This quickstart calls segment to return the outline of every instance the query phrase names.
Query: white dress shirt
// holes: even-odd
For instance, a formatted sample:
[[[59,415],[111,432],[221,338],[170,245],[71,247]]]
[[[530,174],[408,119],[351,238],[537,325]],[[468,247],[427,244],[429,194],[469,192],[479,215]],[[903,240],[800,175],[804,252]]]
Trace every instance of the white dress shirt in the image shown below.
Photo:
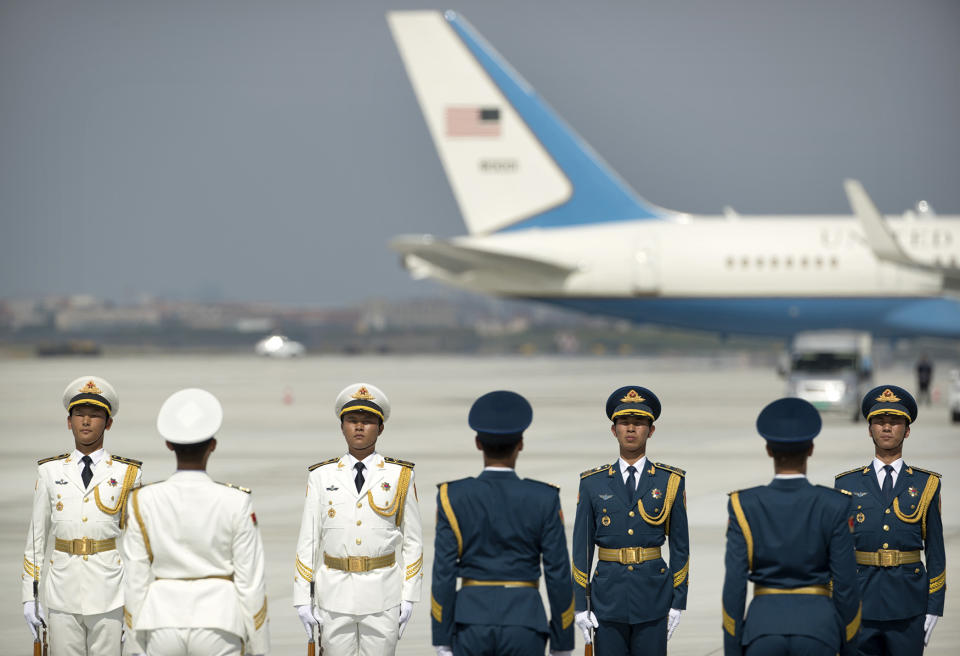
[[[628,464],[621,456],[618,460],[624,484],[626,485],[630,474],[627,470],[628,467],[632,466],[636,468],[635,480],[639,485],[640,476],[644,470],[647,459],[644,455],[632,465]]]
[[[875,457],[872,464],[876,474],[879,486],[882,488],[884,479],[888,473],[883,469],[886,464],[888,464]],[[892,485],[896,486],[899,474],[903,465],[903,459],[900,458],[889,464],[893,467],[892,476]]]

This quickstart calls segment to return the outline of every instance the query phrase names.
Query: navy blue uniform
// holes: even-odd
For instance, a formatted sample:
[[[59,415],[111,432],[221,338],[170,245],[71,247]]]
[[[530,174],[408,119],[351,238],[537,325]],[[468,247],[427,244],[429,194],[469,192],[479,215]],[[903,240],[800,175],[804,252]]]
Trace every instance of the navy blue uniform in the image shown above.
[[[851,493],[854,504],[854,538],[858,565],[857,569],[863,600],[864,631],[861,640],[861,654],[890,654],[909,656],[923,652],[923,623],[926,614],[942,616],[945,596],[945,555],[940,503],[940,475],[904,463],[897,478],[891,504],[885,504],[874,468],[870,465],[837,475],[834,487]],[[925,554],[926,566],[920,559],[921,550]]]
[[[529,479],[521,479],[512,471],[485,471],[478,476],[441,484],[437,500],[438,512],[432,580],[432,641],[434,645],[451,645],[456,656],[493,655],[497,656],[543,654],[548,635],[552,650],[572,650],[574,646],[572,582],[558,490],[553,486]],[[538,589],[541,567],[541,556],[551,615],[548,622]],[[463,579],[460,590],[455,589],[458,576]]]
[[[775,479],[769,484],[732,493],[728,506],[728,521],[723,600],[724,654],[728,656],[763,654],[841,654],[845,656],[856,653],[856,640],[861,620],[860,597],[853,554],[850,497],[825,487],[812,485],[804,478]],[[754,597],[744,620],[748,578],[755,583]]]
[[[596,548],[601,549],[591,585],[592,609],[600,625],[596,633],[596,648],[598,656],[641,653],[648,654],[666,653],[666,618],[670,608],[685,610],[689,578],[689,544],[683,471],[660,463],[647,462],[644,471],[640,473],[636,494],[632,496],[623,480],[618,462],[581,473],[581,478],[573,540],[574,586],[577,612],[586,610],[585,588]],[[669,567],[659,550],[669,537]],[[619,557],[619,561],[607,560],[615,554]]]

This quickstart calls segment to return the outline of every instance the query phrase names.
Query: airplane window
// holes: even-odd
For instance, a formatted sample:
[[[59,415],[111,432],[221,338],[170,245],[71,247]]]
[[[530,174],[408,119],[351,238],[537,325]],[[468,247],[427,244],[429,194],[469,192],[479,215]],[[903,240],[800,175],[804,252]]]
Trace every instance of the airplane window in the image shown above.
[[[831,257],[830,264],[832,268],[837,268],[838,264],[838,258],[834,256],[835,257]]]
[[[763,266],[763,260],[761,257],[757,257],[755,263],[757,268],[762,268]]]
[[[771,258],[771,267],[773,268],[777,268],[778,266],[778,258],[775,256]]]
[[[732,256],[728,256],[726,259],[726,266],[727,268],[731,268],[734,266],[735,262],[735,258]]]
[[[807,257],[802,257],[801,260],[801,267],[806,268],[808,265],[808,261]]]
[[[793,265],[793,261],[792,257],[786,257],[785,260],[785,266],[790,269]]]
[[[745,268],[749,266],[749,259],[747,256],[743,256],[741,260],[741,264],[742,268]]]

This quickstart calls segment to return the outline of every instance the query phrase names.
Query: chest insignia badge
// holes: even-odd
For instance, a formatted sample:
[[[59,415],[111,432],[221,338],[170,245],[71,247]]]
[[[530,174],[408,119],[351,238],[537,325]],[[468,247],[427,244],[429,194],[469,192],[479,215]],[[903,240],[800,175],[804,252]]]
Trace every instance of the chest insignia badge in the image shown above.
[[[651,467],[647,470],[648,474],[653,475],[656,473],[655,467],[652,464]]]
[[[329,508],[327,512],[328,517],[333,518],[336,514],[336,510],[333,508]]]
[[[58,511],[62,511],[63,509],[63,503],[58,501],[56,505],[56,510]]]
[[[55,484],[60,485],[67,485],[68,483],[68,481],[61,479],[55,481]]]
[[[333,485],[330,486],[325,489],[328,491],[337,491],[339,488],[337,486]]]
[[[108,484],[113,487],[115,487],[118,485],[118,481],[114,478],[110,478],[112,479],[109,479]]]
[[[611,524],[611,520],[609,516],[604,515],[601,520],[601,524],[606,527],[610,525]]]
[[[614,496],[611,494],[600,494],[599,497],[600,499],[605,501],[610,499]]]
[[[653,499],[660,499],[663,495],[662,490],[661,492],[658,488],[654,488],[651,492],[651,495]]]
[[[918,496],[918,491],[916,487],[910,487],[908,488],[908,492],[912,498]]]
[[[860,512],[856,514],[856,519],[858,523],[862,523],[865,521],[865,517],[864,513]]]
[[[390,491],[391,487],[389,483],[385,481],[381,484],[381,488],[385,491]]]
[[[853,492],[854,496],[861,497],[867,496],[869,494],[866,492]]]

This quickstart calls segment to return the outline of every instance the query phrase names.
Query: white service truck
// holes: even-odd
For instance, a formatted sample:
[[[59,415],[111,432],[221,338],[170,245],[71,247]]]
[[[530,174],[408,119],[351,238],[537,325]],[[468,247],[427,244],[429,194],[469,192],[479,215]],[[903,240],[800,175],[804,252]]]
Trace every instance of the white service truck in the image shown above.
[[[789,353],[780,366],[780,374],[786,378],[786,395],[806,399],[821,411],[842,413],[855,422],[861,418],[860,405],[863,395],[873,387],[872,351],[872,339],[869,333],[854,331],[810,331],[798,333],[793,338]]]

